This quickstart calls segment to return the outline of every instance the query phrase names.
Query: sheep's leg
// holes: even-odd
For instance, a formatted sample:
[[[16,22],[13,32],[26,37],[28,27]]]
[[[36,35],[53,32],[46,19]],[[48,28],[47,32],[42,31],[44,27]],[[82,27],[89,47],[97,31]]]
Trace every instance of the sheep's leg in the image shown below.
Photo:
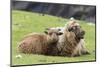
[[[83,55],[90,54],[90,52],[88,50],[84,49],[83,48],[81,52]]]
[[[82,55],[83,52],[86,52],[82,50],[83,48],[82,44],[80,42],[75,48],[72,54],[72,56],[78,56]]]
[[[71,55],[71,57],[76,57],[81,55],[81,53],[78,48],[75,48],[75,49]]]
[[[80,44],[81,50],[80,48],[81,54],[85,55],[86,54],[90,54],[88,50],[86,48],[84,39],[81,39]]]
[[[81,45],[82,49],[81,52],[83,55],[90,54],[89,52],[85,47],[85,45]]]

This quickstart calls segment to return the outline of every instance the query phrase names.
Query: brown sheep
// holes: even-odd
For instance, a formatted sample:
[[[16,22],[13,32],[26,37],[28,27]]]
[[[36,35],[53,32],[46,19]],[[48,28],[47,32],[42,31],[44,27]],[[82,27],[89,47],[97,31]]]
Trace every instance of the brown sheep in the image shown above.
[[[25,37],[19,44],[19,48],[18,46],[19,51],[23,53],[27,53],[40,54],[48,55],[52,55],[52,53],[58,53],[55,51],[56,52],[51,51],[55,49],[54,48],[57,44],[59,37],[57,37],[63,33],[60,33],[58,29],[47,29],[45,32],[45,34],[35,33],[30,34]]]
[[[71,20],[67,25],[64,30],[63,36],[62,34],[59,38],[59,41],[57,47],[59,51],[59,53],[58,54],[62,56],[78,56],[82,54],[89,54],[89,53],[86,49],[84,43],[84,38],[85,32],[75,20]]]

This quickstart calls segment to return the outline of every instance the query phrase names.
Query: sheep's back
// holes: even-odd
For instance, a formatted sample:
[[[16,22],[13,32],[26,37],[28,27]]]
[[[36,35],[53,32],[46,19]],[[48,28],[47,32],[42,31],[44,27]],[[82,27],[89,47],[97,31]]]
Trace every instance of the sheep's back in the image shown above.
[[[43,51],[46,51],[46,36],[43,34],[35,34],[37,33],[33,34],[27,36],[21,41],[19,46],[19,50],[24,53],[35,53],[39,54],[46,53]]]

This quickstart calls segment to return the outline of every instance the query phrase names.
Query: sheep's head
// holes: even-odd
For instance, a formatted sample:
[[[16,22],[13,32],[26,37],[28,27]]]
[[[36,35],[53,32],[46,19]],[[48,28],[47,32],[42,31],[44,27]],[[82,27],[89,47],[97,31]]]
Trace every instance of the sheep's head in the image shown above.
[[[82,26],[78,25],[80,24],[74,21],[70,22],[72,23],[69,23],[68,27],[67,27],[69,32],[74,32],[77,38],[79,39],[83,39],[85,34],[85,31],[80,27]]]
[[[59,29],[51,28],[46,28],[46,30],[44,31],[47,36],[47,39],[49,43],[57,43],[59,39],[59,35],[60,35],[64,34],[62,32],[61,33]]]

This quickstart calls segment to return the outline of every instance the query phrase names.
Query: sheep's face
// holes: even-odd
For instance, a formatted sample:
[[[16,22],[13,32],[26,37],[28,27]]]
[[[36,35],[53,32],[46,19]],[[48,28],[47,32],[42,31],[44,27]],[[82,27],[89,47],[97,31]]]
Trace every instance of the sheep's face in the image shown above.
[[[78,23],[74,23],[72,26],[68,27],[68,30],[75,33],[76,37],[79,39],[83,39],[85,34],[85,32]]]
[[[45,32],[47,36],[48,42],[51,43],[57,43],[59,39],[59,35],[60,35],[64,34],[62,32],[61,33],[59,29],[47,28]]]
[[[74,20],[75,21],[70,21],[67,28],[68,28],[68,31],[74,32],[77,38],[79,39],[83,39],[85,34],[85,32],[81,27],[79,24],[80,23],[78,23]]]

